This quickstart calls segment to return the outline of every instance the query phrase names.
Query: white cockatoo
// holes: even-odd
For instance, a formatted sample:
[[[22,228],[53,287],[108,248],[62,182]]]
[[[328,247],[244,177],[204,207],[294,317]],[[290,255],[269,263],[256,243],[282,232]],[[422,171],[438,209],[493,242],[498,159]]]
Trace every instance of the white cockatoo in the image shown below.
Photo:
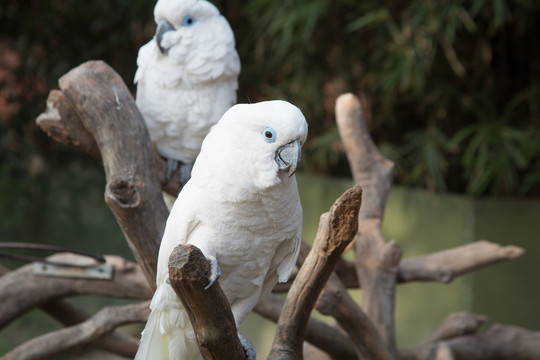
[[[137,60],[138,67],[134,80],[137,85],[136,102],[145,120],[152,141],[160,154],[168,160],[168,180],[180,162],[180,177],[181,187],[189,178],[192,165],[198,154],[203,140],[209,130],[236,101],[237,79],[240,69],[240,60],[235,48],[234,35],[227,21],[213,4],[204,0],[159,0],[154,9],[154,16],[157,27],[154,38],[149,42],[140,48]]]
[[[221,286],[229,301],[238,327],[260,299],[268,294],[276,283],[287,281],[295,265],[301,244],[302,212],[294,173],[301,159],[301,146],[307,137],[307,124],[301,110],[286,101],[275,100],[251,104],[240,104],[232,107],[211,130],[202,145],[201,151],[194,165],[191,178],[183,188],[168,218],[159,253],[157,273],[157,288],[150,305],[152,311],[142,335],[141,342],[135,359],[183,359],[202,359],[187,313],[168,282],[168,258],[178,244],[196,245],[210,262],[212,271],[209,281],[209,287],[219,277]],[[239,336],[246,350],[246,339]]]

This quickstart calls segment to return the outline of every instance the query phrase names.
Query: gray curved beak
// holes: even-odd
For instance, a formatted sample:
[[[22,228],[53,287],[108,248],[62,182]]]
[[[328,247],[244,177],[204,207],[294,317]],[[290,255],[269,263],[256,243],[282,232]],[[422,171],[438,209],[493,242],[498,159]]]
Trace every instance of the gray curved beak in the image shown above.
[[[287,172],[289,177],[294,174],[301,160],[301,144],[299,140],[296,140],[292,142],[282,146],[276,151],[275,156],[275,160],[278,166],[278,170]]]
[[[171,23],[164,19],[160,20],[157,26],[155,36],[158,47],[162,53],[165,53],[168,49],[161,46],[163,36],[166,32],[170,31],[175,30],[174,26]]]

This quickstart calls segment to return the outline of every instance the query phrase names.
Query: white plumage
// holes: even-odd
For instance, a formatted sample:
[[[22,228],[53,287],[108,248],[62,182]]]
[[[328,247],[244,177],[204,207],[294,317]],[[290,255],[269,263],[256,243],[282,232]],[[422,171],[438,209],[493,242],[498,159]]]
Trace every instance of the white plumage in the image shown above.
[[[137,60],[138,68],[134,78],[137,88],[136,102],[146,122],[151,138],[161,156],[191,165],[199,153],[201,144],[211,126],[217,122],[227,109],[236,103],[237,78],[240,71],[240,62],[235,47],[234,35],[227,21],[212,4],[204,0],[158,0],[154,10],[154,18],[157,25],[156,35],[152,40],[140,48]]]
[[[136,359],[201,359],[192,328],[186,313],[171,287],[166,282],[168,274],[168,259],[174,247],[181,243],[189,243],[198,247],[212,263],[217,261],[221,273],[220,284],[230,302],[237,326],[241,323],[261,298],[269,293],[277,281],[286,282],[294,268],[301,242],[302,214],[294,172],[300,160],[300,147],[307,137],[307,124],[300,110],[287,102],[278,100],[251,104],[243,104],[232,107],[212,129],[204,141],[192,172],[192,176],[181,192],[169,216],[159,252],[157,275],[157,289],[151,304],[152,312],[144,331]]]

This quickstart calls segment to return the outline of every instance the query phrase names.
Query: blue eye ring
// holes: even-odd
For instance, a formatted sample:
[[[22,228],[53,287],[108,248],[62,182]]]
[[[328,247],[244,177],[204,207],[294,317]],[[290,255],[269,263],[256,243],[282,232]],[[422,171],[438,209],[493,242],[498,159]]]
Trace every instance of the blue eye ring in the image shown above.
[[[270,127],[266,127],[262,130],[261,134],[263,138],[266,142],[271,143],[275,142],[277,138],[276,133],[274,129]]]
[[[182,26],[185,27],[189,27],[193,26],[196,22],[196,20],[194,17],[190,15],[187,15],[183,18],[182,22]]]

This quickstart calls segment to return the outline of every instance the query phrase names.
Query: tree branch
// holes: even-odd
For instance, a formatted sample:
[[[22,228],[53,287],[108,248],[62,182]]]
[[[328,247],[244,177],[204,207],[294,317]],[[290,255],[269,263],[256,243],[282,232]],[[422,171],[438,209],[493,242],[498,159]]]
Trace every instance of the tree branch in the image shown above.
[[[422,347],[414,353],[414,357],[408,357],[409,359],[424,360],[443,360],[464,359],[487,360],[512,359],[513,360],[534,360],[540,358],[540,332],[533,332],[516,326],[512,326],[495,324],[484,333],[455,337],[448,340],[434,343],[429,346]]]
[[[498,262],[515,259],[524,253],[524,249],[514,246],[503,246],[485,241],[478,241],[451,249],[445,250],[422,256],[408,259],[403,259],[399,265],[398,278],[398,282],[421,281],[437,281],[445,283],[451,282],[456,277],[474,271],[480,268],[488,266]]]
[[[348,360],[357,359],[354,347],[351,342],[343,333],[328,325],[310,316],[306,329],[305,339],[312,344],[330,355],[333,359]],[[271,295],[258,303],[254,311],[265,318],[274,322],[278,322],[281,313],[283,308],[284,301],[277,297]]]
[[[62,299],[58,299],[54,300],[51,300],[41,305],[39,308],[57,320],[65,326],[71,326],[79,324],[89,320],[90,318],[84,311],[72,304]],[[96,341],[95,346],[100,349],[104,350],[108,352],[131,358],[135,356],[138,346],[139,339],[116,332],[112,332]]]
[[[91,294],[130,299],[149,299],[153,294],[145,281],[140,267],[118,256],[105,256],[106,263],[114,267],[114,278],[110,280],[104,280],[37,276],[33,274],[33,265],[29,264],[3,275],[0,279],[0,301],[2,305],[0,309],[0,328],[2,328],[21,314],[49,300],[77,294]],[[83,256],[63,253],[65,254],[56,254],[47,258],[47,260],[71,264],[94,264],[93,260]]]
[[[316,307],[322,314],[332,316],[337,320],[339,324],[347,333],[354,346],[359,359],[376,360],[390,359],[393,357],[387,351],[376,329],[369,319],[348,293],[346,289],[335,273],[333,273],[323,290],[317,302]]]
[[[356,262],[356,271],[362,285],[363,307],[391,352],[397,356],[394,323],[394,312],[395,288],[398,268],[402,254],[400,246],[393,241],[386,243],[382,234],[381,226],[385,204],[391,185],[391,178],[393,163],[382,156],[371,139],[363,116],[360,101],[351,93],[339,96],[336,102],[336,123],[346,151],[355,182],[363,187],[364,191],[363,207],[360,211],[358,228],[359,234],[355,242]]]
[[[107,307],[102,309],[91,318],[83,323],[53,332],[33,339],[16,348],[3,356],[0,360],[33,360],[44,359],[80,346],[89,344],[109,333],[119,326],[136,322],[145,322],[149,314],[149,301],[139,304],[114,307]]]
[[[283,310],[278,322],[277,330],[268,360],[281,359],[302,359],[302,346],[309,317],[320,292],[324,286],[346,246],[351,242],[357,230],[358,213],[362,200],[362,190],[360,186],[355,186],[344,193],[332,206],[329,212],[321,215],[318,231],[312,249],[301,268],[287,296]]]
[[[397,283],[405,283],[419,281],[431,281],[449,283],[457,277],[499,262],[515,259],[524,253],[524,249],[514,246],[503,246],[486,241],[477,241],[450,249],[444,250],[421,256],[402,259],[397,270]],[[355,270],[356,264],[341,257],[336,266],[335,272],[343,283],[346,288],[361,288]],[[287,292],[290,288],[293,278],[286,283],[277,284],[273,291],[278,293]],[[308,247],[310,245],[302,244]]]
[[[89,61],[77,67],[61,77],[59,81],[61,92],[56,91],[50,94],[46,112],[38,117],[38,123],[43,130],[59,140],[78,147],[94,156],[96,145],[102,158],[107,181],[105,193],[106,202],[114,214],[127,239],[137,261],[141,266],[150,285],[154,287],[158,251],[168,212],[161,195],[159,183],[156,176],[155,158],[143,118],[125,84],[116,72],[102,61]]]
[[[228,301],[217,281],[209,288],[205,290],[210,272],[210,267],[207,260],[199,249],[192,245],[179,245],[172,252],[169,259],[169,278],[171,286],[185,307],[196,335],[200,351],[204,358],[210,360],[245,360],[245,353],[237,335],[236,324]]]

